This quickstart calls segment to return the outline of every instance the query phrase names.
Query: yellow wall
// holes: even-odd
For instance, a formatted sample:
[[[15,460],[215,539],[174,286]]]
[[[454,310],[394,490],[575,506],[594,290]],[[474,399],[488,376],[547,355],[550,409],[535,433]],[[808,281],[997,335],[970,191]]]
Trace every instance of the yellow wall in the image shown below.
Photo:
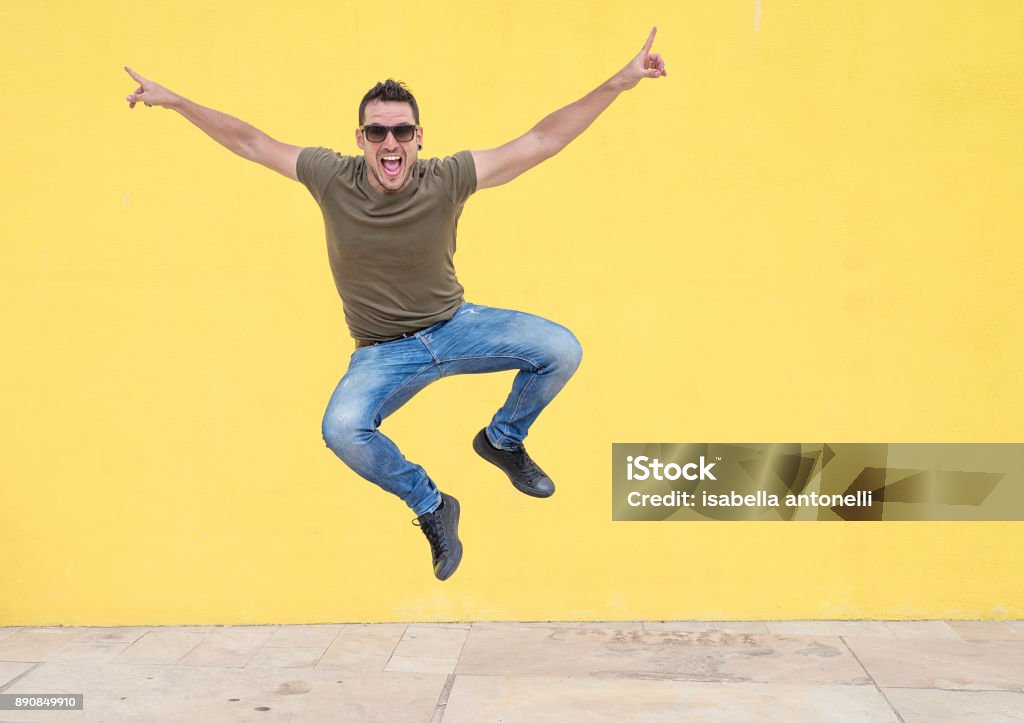
[[[612,441],[1017,442],[1021,441],[1024,147],[1024,4],[1005,2],[626,2],[206,3],[7,3],[0,11],[3,129],[0,397],[0,625],[95,625],[471,619],[542,619],[1023,617],[1022,523],[611,523]],[[195,100],[237,115],[286,142],[354,152],[355,105],[370,84],[391,74],[408,82],[421,102],[428,155],[499,145],[604,80],[637,52],[653,22],[671,75],[626,94],[563,154],[513,183],[471,198],[461,221],[458,266],[470,301],[537,312],[571,326],[587,350],[580,373],[534,427],[529,448],[559,484],[552,500],[526,499],[472,452],[468,443],[504,398],[511,375],[443,379],[386,423],[385,430],[463,504],[464,562],[453,580],[440,584],[430,575],[428,546],[404,505],[348,471],[319,438],[322,412],[352,350],[327,264],[320,213],[305,188],[227,153],[170,110],[126,107],[124,63]]]

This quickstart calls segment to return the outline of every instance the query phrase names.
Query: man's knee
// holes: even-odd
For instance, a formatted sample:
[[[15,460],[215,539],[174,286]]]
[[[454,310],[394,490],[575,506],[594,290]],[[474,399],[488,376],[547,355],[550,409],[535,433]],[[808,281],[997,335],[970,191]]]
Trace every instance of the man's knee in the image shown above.
[[[555,367],[560,372],[571,376],[578,368],[582,360],[583,351],[580,343],[573,333],[564,327],[559,327],[559,332],[552,336],[551,356]]]
[[[361,415],[345,409],[328,408],[322,422],[322,436],[326,445],[330,449],[343,460],[357,456],[361,448],[369,442],[376,430],[370,421],[364,419]]]

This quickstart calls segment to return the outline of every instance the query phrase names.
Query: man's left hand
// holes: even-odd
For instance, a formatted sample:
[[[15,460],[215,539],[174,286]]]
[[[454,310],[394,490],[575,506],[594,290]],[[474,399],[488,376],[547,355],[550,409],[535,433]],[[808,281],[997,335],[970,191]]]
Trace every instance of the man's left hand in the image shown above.
[[[667,76],[667,73],[664,60],[660,54],[650,52],[658,29],[653,27],[642,49],[618,75],[623,84],[623,90],[634,88],[643,78],[657,78]]]

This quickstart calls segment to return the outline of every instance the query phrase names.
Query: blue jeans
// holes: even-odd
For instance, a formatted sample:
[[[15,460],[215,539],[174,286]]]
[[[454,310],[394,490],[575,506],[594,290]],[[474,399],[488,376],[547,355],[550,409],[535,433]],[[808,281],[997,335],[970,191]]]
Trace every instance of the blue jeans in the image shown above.
[[[430,383],[448,375],[492,372],[518,369],[510,395],[486,428],[487,437],[497,448],[510,449],[522,444],[532,423],[572,376],[581,361],[582,350],[574,335],[562,326],[530,314],[464,303],[451,318],[404,338],[357,349],[351,356],[349,368],[333,393],[323,420],[322,433],[327,446],[356,473],[401,498],[418,516],[434,510],[440,503],[439,490],[421,466],[407,460],[396,445],[377,429],[382,422]]]

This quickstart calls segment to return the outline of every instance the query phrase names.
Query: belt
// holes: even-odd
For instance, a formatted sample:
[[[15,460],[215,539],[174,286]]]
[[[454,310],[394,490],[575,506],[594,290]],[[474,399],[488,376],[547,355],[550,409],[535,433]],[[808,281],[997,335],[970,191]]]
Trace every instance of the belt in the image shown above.
[[[390,339],[375,341],[363,340],[355,339],[355,348],[358,349],[375,345],[388,343],[410,337],[427,329],[431,329],[449,321],[445,320],[428,326],[405,333]]]
[[[418,332],[408,332],[392,339],[377,341],[359,340],[355,340],[355,348],[358,349],[399,340],[405,338],[412,336]]]

